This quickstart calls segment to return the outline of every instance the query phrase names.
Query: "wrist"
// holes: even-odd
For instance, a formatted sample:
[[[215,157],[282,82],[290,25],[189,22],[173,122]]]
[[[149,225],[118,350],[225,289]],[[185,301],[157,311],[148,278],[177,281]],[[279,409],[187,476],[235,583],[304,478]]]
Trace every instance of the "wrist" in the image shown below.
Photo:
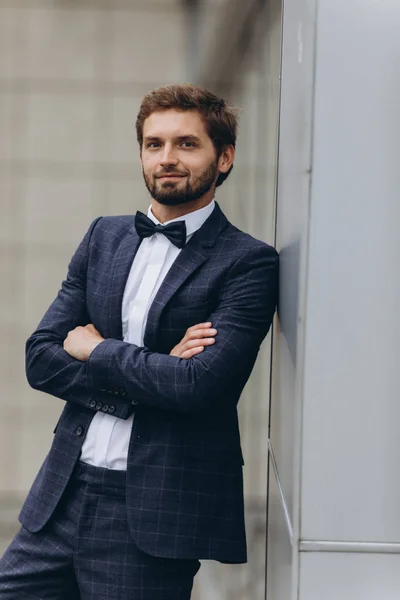
[[[102,339],[98,341],[92,343],[90,348],[87,350],[89,350],[87,356],[86,360],[88,360],[95,349],[98,345],[104,341],[104,339]]]

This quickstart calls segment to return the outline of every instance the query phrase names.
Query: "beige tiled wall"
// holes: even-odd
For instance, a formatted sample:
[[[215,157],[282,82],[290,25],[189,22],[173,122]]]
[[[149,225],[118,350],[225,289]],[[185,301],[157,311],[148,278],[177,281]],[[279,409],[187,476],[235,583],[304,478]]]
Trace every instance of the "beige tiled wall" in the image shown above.
[[[24,344],[57,292],[77,244],[95,216],[107,214],[124,214],[145,209],[150,201],[141,178],[134,124],[141,97],[150,89],[163,84],[182,80],[185,66],[185,35],[183,10],[179,0],[109,0],[70,2],[58,0],[0,0],[0,398],[0,546],[5,544],[17,526],[16,513],[50,445],[54,424],[62,408],[62,401],[30,389],[24,375]]]

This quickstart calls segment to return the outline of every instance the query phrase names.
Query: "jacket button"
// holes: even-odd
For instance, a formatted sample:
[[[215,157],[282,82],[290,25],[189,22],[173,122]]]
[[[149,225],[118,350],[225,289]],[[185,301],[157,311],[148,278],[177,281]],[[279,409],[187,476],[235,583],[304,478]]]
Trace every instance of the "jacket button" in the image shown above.
[[[95,400],[91,400],[89,405],[92,409],[93,408],[96,406],[96,402]]]
[[[132,405],[138,405],[139,403],[139,401],[137,400],[132,400]]]
[[[106,392],[108,390],[104,389],[99,390],[102,392]]]
[[[75,432],[77,434],[75,435],[81,436],[83,433],[83,428],[80,426],[78,426]]]
[[[96,410],[100,410],[102,408],[103,404],[100,402],[96,404]]]
[[[107,404],[104,404],[102,408],[103,413],[104,412],[107,412],[109,408]]]
[[[126,394],[125,390],[121,388],[120,392],[121,396],[125,396]]]
[[[108,409],[108,412],[111,414],[115,412],[115,408],[112,404]]]

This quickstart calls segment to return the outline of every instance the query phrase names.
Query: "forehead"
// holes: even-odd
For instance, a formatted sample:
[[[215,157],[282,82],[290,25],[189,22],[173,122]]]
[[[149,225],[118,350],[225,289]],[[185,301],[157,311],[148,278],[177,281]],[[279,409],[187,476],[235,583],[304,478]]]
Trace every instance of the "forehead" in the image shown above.
[[[143,137],[161,137],[165,138],[182,136],[187,135],[195,135],[199,137],[208,136],[204,123],[199,112],[195,110],[180,111],[171,109],[152,113],[144,122],[143,129]]]

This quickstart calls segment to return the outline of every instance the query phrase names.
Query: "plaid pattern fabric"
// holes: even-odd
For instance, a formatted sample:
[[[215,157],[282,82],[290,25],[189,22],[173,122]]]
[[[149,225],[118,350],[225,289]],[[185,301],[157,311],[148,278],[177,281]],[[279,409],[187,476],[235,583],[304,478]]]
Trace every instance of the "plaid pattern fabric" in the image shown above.
[[[85,433],[95,412],[102,410],[125,420],[135,410],[127,467],[127,508],[130,531],[138,546],[150,555],[174,558],[203,558],[235,563],[246,562],[246,549],[243,502],[242,457],[236,405],[253,367],[261,343],[269,329],[276,306],[278,285],[278,258],[275,249],[230,225],[217,203],[214,211],[177,257],[156,295],[149,312],[144,338],[144,348],[122,342],[121,306],[124,288],[140,240],[134,228],[134,217],[104,217],[93,222],[71,261],[66,281],[36,330],[27,342],[26,367],[28,379],[32,386],[66,401],[51,449],[36,479],[20,514],[20,521],[32,532],[40,530],[54,511],[78,459]],[[169,356],[169,352],[183,337],[188,327],[209,320],[217,330],[216,343],[188,361]],[[92,322],[106,339],[94,351],[87,362],[76,361],[63,351],[62,344],[69,330]]]
[[[68,600],[189,600],[195,575],[201,566],[198,560],[182,560],[154,557],[142,552],[133,541],[127,525],[126,500],[126,472],[114,471],[78,463],[60,503],[46,526],[40,531],[34,534],[22,528],[0,561],[0,596],[2,600],[52,600],[56,598]]]

